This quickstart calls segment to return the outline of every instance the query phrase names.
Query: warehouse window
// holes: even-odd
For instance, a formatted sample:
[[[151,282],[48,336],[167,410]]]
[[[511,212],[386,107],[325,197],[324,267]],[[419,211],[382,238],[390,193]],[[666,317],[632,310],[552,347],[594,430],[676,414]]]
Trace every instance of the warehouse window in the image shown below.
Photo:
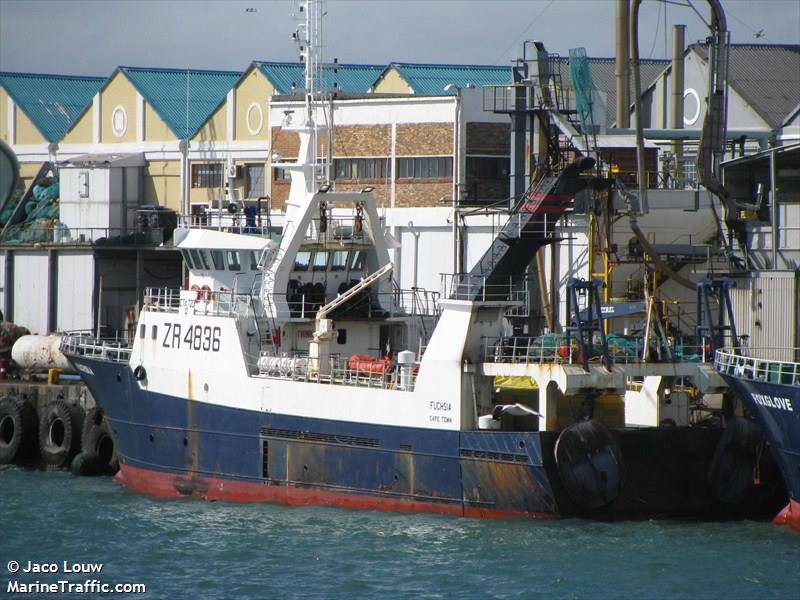
[[[439,178],[452,177],[453,171],[453,162],[452,157],[410,157],[406,158],[398,158],[398,178]]]
[[[388,171],[388,160],[384,158],[351,158],[346,159],[334,159],[334,179],[340,180],[355,179],[382,179],[387,177]]]
[[[290,170],[283,168],[276,167],[272,169],[274,174],[273,179],[275,181],[287,181],[291,179]]]
[[[223,176],[224,172],[222,162],[218,163],[203,163],[193,164],[191,170],[191,180],[193,188],[221,188],[223,185]]]

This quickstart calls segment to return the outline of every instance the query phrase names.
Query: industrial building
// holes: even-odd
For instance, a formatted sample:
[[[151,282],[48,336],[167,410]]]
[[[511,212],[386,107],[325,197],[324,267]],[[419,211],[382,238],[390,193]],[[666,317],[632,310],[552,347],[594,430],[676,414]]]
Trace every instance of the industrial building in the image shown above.
[[[255,61],[242,72],[120,67],[108,78],[0,73],[0,135],[17,153],[26,190],[45,162],[60,165],[60,216],[43,234],[25,238],[24,211],[1,222],[0,299],[6,317],[35,331],[105,328],[110,332],[123,331],[146,286],[182,280],[179,255],[158,247],[171,226],[164,209],[201,218],[209,211],[258,204],[277,228],[289,184],[280,165],[296,156],[296,139],[282,127],[294,114],[303,83],[301,64]],[[523,57],[513,67],[392,63],[388,65],[329,65],[323,72],[334,133],[332,144],[320,139],[321,153],[332,158],[331,184],[341,191],[373,187],[388,231],[397,242],[393,257],[400,286],[438,287],[440,273],[471,267],[487,246],[504,218],[495,208],[508,208],[527,188],[542,148],[532,134],[533,111],[517,103],[526,90],[535,90],[533,60]],[[709,207],[708,196],[696,187],[692,166],[707,93],[703,45],[691,45],[683,51],[682,137],[655,132],[672,128],[669,105],[675,61],[641,61],[651,197],[654,243],[697,243],[676,238],[689,213]],[[796,96],[800,51],[797,46],[733,45],[730,52],[730,89],[728,112],[730,146],[737,154],[800,140],[800,108]],[[586,64],[602,111],[595,110],[596,142],[620,179],[633,169],[632,129],[617,126],[615,59],[588,58]],[[544,258],[553,305],[562,302],[566,275],[591,276],[586,214],[579,209],[563,221],[564,240]],[[570,78],[570,58],[549,56],[549,80],[562,93],[564,113],[578,112]],[[568,136],[570,124],[565,122],[560,144],[580,146],[582,135]],[[759,94],[769,80],[773,95]]]

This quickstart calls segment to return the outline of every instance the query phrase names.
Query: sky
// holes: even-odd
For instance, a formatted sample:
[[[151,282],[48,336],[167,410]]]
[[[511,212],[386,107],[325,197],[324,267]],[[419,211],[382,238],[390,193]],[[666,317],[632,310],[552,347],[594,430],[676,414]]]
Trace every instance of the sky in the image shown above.
[[[290,37],[296,26],[296,0],[0,0],[0,71],[33,72],[109,76],[117,66],[168,67],[244,71],[252,60],[298,61],[298,55]],[[591,57],[614,57],[615,0],[327,0],[323,60],[338,58],[340,63],[379,64],[402,62],[506,65],[519,55],[523,40],[540,39],[550,52],[567,56],[570,48],[583,46]],[[800,2],[796,0],[722,0],[733,43],[800,44]],[[708,21],[708,3],[704,0],[643,0],[640,16],[640,58],[670,58],[672,25],[687,24],[686,43],[702,40],[709,34],[701,16]]]

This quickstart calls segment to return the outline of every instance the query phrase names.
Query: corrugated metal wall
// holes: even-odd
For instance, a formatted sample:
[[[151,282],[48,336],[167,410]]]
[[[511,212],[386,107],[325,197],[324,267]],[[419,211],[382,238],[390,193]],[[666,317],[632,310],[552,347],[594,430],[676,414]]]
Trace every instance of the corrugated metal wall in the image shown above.
[[[28,328],[34,334],[49,334],[48,311],[50,297],[48,265],[48,254],[41,252],[15,252],[13,267],[13,291],[15,300],[13,306],[13,322],[17,324]]]
[[[794,272],[782,271],[752,273],[745,277],[736,279],[736,287],[731,290],[731,301],[738,334],[749,336],[749,347],[754,348],[783,348],[790,349],[798,346],[798,292],[797,276]],[[793,360],[792,351],[787,351],[769,356],[778,360]]]
[[[89,330],[93,328],[93,296],[95,275],[94,270],[94,258],[91,252],[63,252],[58,255],[57,261],[58,275],[58,299],[56,311],[56,323],[58,331]]]

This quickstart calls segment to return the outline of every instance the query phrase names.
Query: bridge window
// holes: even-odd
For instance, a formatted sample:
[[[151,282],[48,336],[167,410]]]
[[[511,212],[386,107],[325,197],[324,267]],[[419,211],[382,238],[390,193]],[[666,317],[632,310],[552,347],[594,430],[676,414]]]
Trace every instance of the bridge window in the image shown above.
[[[308,271],[311,259],[311,251],[299,251],[296,255],[295,261],[294,270],[299,271]]]
[[[241,263],[239,253],[238,251],[232,251],[230,249],[227,253],[227,257],[228,269],[234,271],[241,271]]]
[[[213,262],[215,270],[224,270],[225,264],[224,257],[222,251],[215,250],[210,251]]]
[[[210,269],[208,259],[202,251],[192,249],[194,250],[190,250],[193,260],[196,269],[203,269],[208,270]]]
[[[342,271],[346,270],[347,266],[347,259],[348,251],[335,251],[332,257],[330,271]]]
[[[366,252],[359,250],[353,252],[351,256],[350,267],[350,271],[361,271],[363,270],[366,257]]]
[[[328,252],[324,251],[317,251],[314,256],[312,271],[325,271],[327,266]]]
[[[249,256],[250,270],[254,271],[258,270],[258,253],[255,251],[249,251]]]
[[[194,269],[196,268],[194,265],[191,255],[189,251],[182,251],[183,258],[187,265],[190,269]]]

